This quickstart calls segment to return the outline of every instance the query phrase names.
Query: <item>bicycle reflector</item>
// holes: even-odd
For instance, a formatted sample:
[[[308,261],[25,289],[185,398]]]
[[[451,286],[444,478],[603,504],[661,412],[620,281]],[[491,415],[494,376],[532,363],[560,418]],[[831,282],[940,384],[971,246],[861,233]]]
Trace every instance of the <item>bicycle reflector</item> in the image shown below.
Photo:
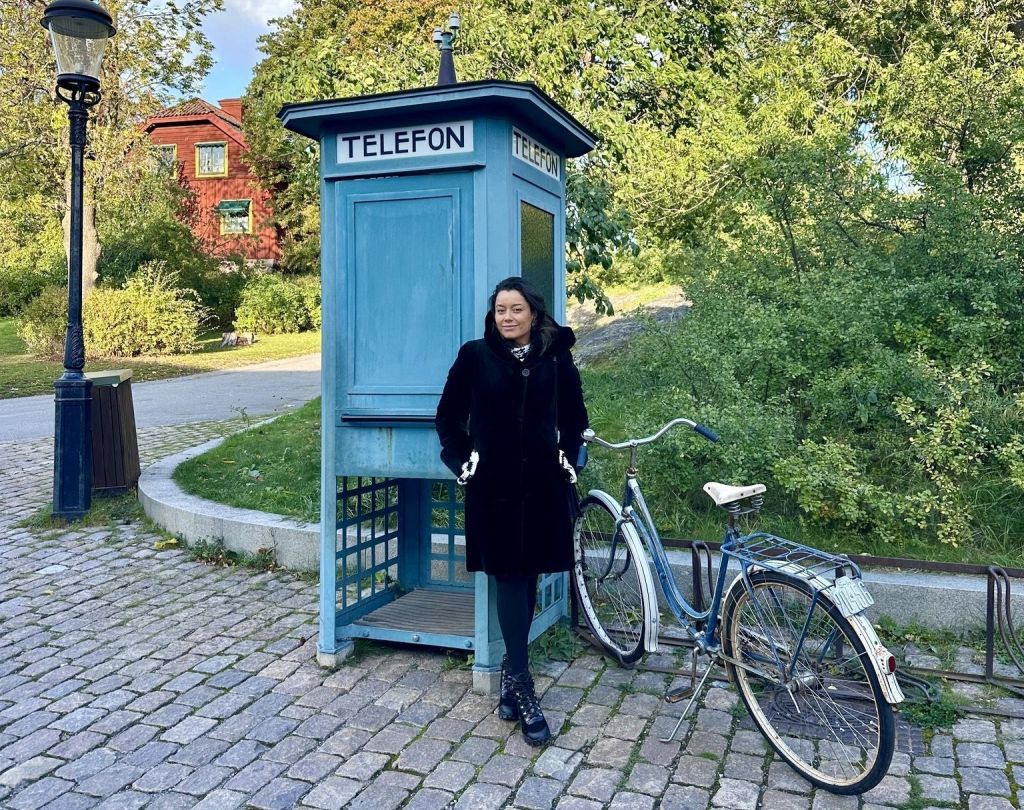
[[[895,673],[897,668],[897,662],[895,656],[889,652],[889,650],[883,646],[879,645],[876,649],[876,653],[877,659],[881,665],[883,671],[891,675]]]

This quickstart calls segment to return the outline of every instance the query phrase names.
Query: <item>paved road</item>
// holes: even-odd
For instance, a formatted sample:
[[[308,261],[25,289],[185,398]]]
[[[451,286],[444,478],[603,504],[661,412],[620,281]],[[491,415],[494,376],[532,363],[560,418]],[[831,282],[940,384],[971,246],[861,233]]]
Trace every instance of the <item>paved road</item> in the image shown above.
[[[661,699],[672,679],[661,671],[615,667],[585,648],[571,663],[551,663],[538,672],[538,687],[556,738],[542,751],[525,746],[515,726],[497,719],[493,701],[470,692],[470,674],[438,651],[381,645],[332,673],[315,665],[317,585],[286,572],[254,573],[196,563],[182,549],[157,549],[158,538],[137,521],[67,531],[20,528],[18,522],[41,507],[50,492],[51,402],[0,402],[0,437],[20,430],[27,438],[0,443],[0,741],[0,810],[45,810],[197,808],[420,810],[505,808],[573,810],[879,810],[885,808],[1000,810],[1022,807],[1024,775],[1024,721],[998,718],[965,719],[929,737],[901,726],[899,749],[889,774],[878,787],[863,797],[838,797],[813,788],[770,752],[761,736],[746,727],[732,688],[711,688],[672,744],[660,742],[683,706]],[[316,358],[303,370],[287,363],[139,385],[136,396],[143,462],[201,443],[227,426],[199,419],[276,410],[318,393]],[[986,696],[986,688],[969,683],[955,688],[966,706]],[[958,650],[966,666],[977,666],[975,650]],[[1006,698],[1005,710],[1021,713],[1024,702]],[[647,664],[672,665],[671,655],[657,655]]]
[[[901,730],[900,749],[883,784],[863,797],[838,797],[815,790],[769,752],[761,736],[746,728],[731,688],[712,688],[672,744],[658,741],[671,728],[682,706],[661,699],[671,679],[661,672],[612,666],[586,648],[570,663],[552,663],[539,672],[538,686],[556,737],[545,750],[527,748],[514,725],[497,719],[493,701],[470,692],[470,674],[436,651],[379,645],[332,673],[315,665],[317,585],[286,572],[256,573],[195,563],[183,550],[154,548],[158,537],[136,521],[70,531],[21,529],[15,523],[45,502],[49,487],[48,441],[0,443],[5,463],[0,468],[0,809],[11,810],[222,808],[416,810],[511,808],[570,810],[876,810],[887,808],[998,810],[1020,807],[1024,777],[1024,721],[994,718],[966,719],[928,738]],[[148,461],[201,442],[218,424],[141,428],[140,449]],[[982,698],[985,688],[970,683],[957,689],[967,704]],[[646,663],[670,666],[671,655],[657,655]],[[1020,712],[1024,704],[1011,699],[1005,709]],[[977,652],[963,649],[968,665]]]
[[[137,427],[141,428],[228,419],[240,415],[242,409],[251,416],[275,413],[306,402],[320,394],[320,354],[314,354],[220,371],[143,383],[132,383]],[[29,440],[54,435],[53,395],[46,395],[0,400],[0,442]]]

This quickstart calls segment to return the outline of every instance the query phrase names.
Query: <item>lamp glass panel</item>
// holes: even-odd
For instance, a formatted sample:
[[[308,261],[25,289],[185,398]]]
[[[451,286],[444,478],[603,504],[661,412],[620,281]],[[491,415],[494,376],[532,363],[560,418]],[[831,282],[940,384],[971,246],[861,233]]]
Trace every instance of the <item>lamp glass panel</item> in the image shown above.
[[[106,29],[97,29],[103,31],[104,35],[91,38],[60,33],[68,28],[64,21],[78,22],[77,18],[64,18],[54,22],[50,27],[50,35],[57,62],[58,74],[79,74],[99,79],[101,64],[107,40]],[[96,31],[90,27],[89,31]]]

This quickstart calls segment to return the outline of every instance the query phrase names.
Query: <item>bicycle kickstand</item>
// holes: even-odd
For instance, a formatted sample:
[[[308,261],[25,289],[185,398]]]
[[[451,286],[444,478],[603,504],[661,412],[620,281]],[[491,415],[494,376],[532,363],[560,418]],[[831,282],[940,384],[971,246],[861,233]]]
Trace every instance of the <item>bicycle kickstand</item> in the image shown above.
[[[697,651],[694,647],[691,651],[691,661],[689,685],[683,686],[668,690],[665,695],[666,702],[675,703],[692,696],[697,679],[696,675],[697,665]]]
[[[665,697],[672,702],[677,702],[689,693],[690,698],[672,732],[665,738],[659,738],[661,742],[666,743],[672,742],[684,720],[687,716],[696,699],[701,692],[713,668],[713,662],[709,660],[707,668],[696,687],[692,685],[696,679],[696,666],[697,650],[692,651],[691,682],[691,686],[676,690],[671,690]],[[679,695],[672,701],[668,696],[673,696]]]

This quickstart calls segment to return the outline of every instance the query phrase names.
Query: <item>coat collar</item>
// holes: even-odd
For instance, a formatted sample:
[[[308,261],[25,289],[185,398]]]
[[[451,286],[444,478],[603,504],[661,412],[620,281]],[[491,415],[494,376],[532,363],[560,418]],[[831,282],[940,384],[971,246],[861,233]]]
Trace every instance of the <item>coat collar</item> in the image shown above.
[[[535,351],[532,347],[523,364],[527,367],[533,367],[544,358],[550,356],[557,356],[570,350],[576,344],[576,337],[571,327],[556,325],[556,333],[551,343],[544,352]],[[490,350],[501,359],[509,364],[520,365],[520,361],[515,358],[508,349],[507,342],[499,336],[494,325],[493,317],[489,311],[485,318],[485,341]]]

